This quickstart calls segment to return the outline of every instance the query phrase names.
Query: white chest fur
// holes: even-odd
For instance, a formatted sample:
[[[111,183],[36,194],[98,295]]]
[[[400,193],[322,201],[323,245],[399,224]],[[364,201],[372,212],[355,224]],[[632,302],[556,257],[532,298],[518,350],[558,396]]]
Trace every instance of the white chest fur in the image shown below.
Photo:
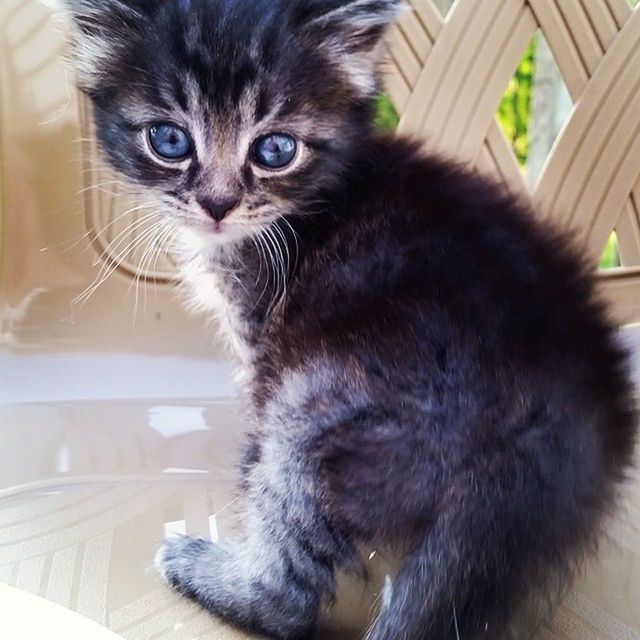
[[[185,303],[188,309],[205,315],[215,320],[221,336],[225,343],[246,368],[251,362],[252,350],[246,339],[249,333],[249,327],[243,317],[238,303],[233,301],[231,297],[232,288],[224,279],[234,277],[217,270],[211,266],[212,261],[199,252],[182,252],[181,269],[181,277],[183,284]]]

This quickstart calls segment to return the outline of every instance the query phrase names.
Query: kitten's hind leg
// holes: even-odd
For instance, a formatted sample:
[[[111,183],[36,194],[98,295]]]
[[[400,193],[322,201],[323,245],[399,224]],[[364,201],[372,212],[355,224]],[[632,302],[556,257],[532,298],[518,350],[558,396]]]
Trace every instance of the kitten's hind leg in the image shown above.
[[[156,562],[165,579],[175,588],[224,620],[247,630],[281,640],[303,640],[313,635],[322,602],[332,598],[334,591],[334,568],[355,556],[353,549],[332,527],[320,513],[312,494],[314,483],[302,460],[297,463],[295,451],[273,441],[263,448],[260,460],[252,467],[247,478],[248,504],[243,520],[246,536],[242,541],[224,546],[202,539],[184,536],[168,539],[158,553]]]

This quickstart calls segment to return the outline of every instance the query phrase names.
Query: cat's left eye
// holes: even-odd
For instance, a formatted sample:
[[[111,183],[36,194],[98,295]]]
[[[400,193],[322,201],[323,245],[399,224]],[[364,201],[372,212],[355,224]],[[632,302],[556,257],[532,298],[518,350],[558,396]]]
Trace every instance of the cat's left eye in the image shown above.
[[[179,161],[184,159],[191,155],[192,151],[192,143],[189,134],[183,129],[177,125],[170,123],[158,123],[150,126],[148,132],[149,143],[153,151],[162,159],[172,161]]]
[[[293,162],[297,152],[297,142],[292,136],[282,133],[273,133],[261,137],[256,140],[253,145],[252,152],[253,159],[258,165],[268,169],[275,170],[284,169]]]

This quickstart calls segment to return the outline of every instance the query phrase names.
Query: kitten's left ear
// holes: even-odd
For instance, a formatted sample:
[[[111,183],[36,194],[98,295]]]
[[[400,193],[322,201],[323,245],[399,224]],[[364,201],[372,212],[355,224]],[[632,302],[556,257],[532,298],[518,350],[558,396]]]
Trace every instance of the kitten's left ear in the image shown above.
[[[142,11],[144,3],[140,0],[39,0],[42,4],[52,9],[53,13],[60,16],[72,26],[72,57],[76,72],[78,85],[87,92],[91,92],[113,63],[114,54],[121,42],[126,42],[145,20]]]
[[[298,21],[305,23],[308,38],[317,40],[319,46],[345,73],[353,85],[364,95],[371,95],[377,89],[376,68],[382,56],[381,40],[387,28],[393,21],[404,4],[403,0],[297,0],[296,12]]]

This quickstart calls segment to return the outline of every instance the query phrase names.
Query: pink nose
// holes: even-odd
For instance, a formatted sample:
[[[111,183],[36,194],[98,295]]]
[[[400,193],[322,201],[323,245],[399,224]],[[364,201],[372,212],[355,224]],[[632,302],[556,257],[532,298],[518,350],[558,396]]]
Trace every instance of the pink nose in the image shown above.
[[[232,199],[226,199],[216,200],[207,198],[198,199],[198,203],[207,214],[210,217],[216,222],[220,222],[232,211],[238,206],[240,200],[236,198]]]

